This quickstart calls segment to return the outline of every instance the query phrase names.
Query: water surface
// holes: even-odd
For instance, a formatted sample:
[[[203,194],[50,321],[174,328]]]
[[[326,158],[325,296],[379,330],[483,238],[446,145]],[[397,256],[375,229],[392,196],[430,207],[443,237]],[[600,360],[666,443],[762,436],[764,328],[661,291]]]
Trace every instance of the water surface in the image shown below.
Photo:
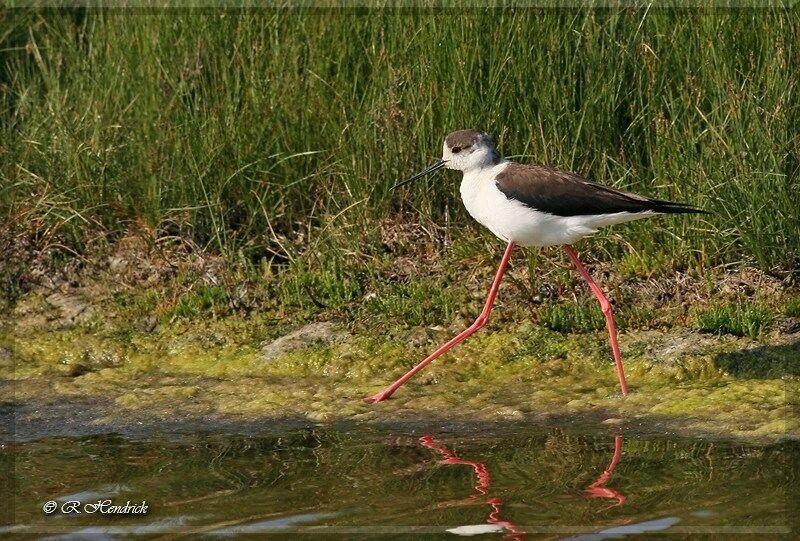
[[[645,532],[684,533],[752,533],[771,538],[789,532],[790,492],[793,482],[791,465],[798,460],[796,447],[789,444],[753,445],[727,442],[613,434],[573,433],[551,428],[523,427],[502,430],[443,428],[439,430],[316,427],[273,431],[256,435],[198,433],[133,439],[111,434],[72,438],[58,437],[6,444],[3,449],[5,464],[13,466],[13,487],[6,483],[6,517],[13,525],[3,527],[3,533],[37,533],[72,539],[124,534],[166,534],[170,537],[225,537],[245,533],[346,534],[347,539],[401,537],[417,534],[446,538],[470,535],[499,538],[610,539]],[[43,513],[47,501],[93,503],[107,500],[116,505],[147,503],[148,513],[123,515]]]

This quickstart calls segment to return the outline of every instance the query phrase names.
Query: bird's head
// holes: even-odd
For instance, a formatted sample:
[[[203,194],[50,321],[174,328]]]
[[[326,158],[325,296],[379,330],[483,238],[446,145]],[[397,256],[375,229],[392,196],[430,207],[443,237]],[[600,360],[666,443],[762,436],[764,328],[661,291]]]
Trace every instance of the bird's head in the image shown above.
[[[472,129],[454,131],[446,137],[443,144],[443,154],[442,159],[445,163],[446,168],[455,170],[466,171],[476,168],[481,168],[498,163],[500,157],[490,136],[484,132]]]
[[[393,189],[414,181],[421,177],[443,168],[464,171],[483,168],[498,163],[501,159],[490,136],[484,132],[473,129],[466,129],[450,133],[444,140],[442,158],[427,168],[408,179],[399,183],[392,187]]]

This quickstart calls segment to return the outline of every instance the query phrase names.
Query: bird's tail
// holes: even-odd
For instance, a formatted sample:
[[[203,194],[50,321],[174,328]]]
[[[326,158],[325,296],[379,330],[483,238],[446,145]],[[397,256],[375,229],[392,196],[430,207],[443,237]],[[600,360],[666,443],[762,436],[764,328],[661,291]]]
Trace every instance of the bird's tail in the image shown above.
[[[700,209],[688,204],[661,200],[649,200],[652,205],[651,210],[661,213],[683,213],[706,214],[711,214],[711,212]]]

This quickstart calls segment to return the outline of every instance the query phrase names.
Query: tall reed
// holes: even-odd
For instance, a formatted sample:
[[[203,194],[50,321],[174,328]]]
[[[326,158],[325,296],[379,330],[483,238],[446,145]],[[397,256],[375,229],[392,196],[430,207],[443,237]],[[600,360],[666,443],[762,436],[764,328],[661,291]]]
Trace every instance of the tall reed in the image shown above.
[[[438,155],[444,135],[451,130],[477,126],[494,134],[504,153],[572,170],[605,183],[657,197],[693,203],[714,213],[710,216],[631,224],[601,243],[608,255],[628,250],[666,253],[679,264],[698,252],[710,263],[754,263],[764,268],[796,266],[800,258],[800,216],[798,202],[800,24],[794,11],[778,9],[624,9],[379,9],[139,10],[91,9],[87,10],[9,10],[0,15],[0,183],[0,209],[9,216],[32,217],[66,231],[79,251],[82,229],[99,224],[112,234],[146,224],[167,229],[174,223],[197,241],[219,251],[291,261],[301,246],[325,236],[329,250],[344,250],[376,238],[364,229],[401,211],[443,224],[474,227],[457,199],[457,176],[442,173],[408,192],[389,193],[388,186]]]

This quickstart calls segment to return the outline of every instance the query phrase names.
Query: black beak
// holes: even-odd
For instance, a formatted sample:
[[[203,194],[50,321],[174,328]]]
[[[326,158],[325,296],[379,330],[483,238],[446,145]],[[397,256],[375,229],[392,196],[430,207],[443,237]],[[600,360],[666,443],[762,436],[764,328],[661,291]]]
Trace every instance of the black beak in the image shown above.
[[[400,182],[391,187],[392,190],[410,183],[424,176],[434,172],[440,169],[445,166],[446,162],[445,160],[438,160],[427,168],[408,179]]]

